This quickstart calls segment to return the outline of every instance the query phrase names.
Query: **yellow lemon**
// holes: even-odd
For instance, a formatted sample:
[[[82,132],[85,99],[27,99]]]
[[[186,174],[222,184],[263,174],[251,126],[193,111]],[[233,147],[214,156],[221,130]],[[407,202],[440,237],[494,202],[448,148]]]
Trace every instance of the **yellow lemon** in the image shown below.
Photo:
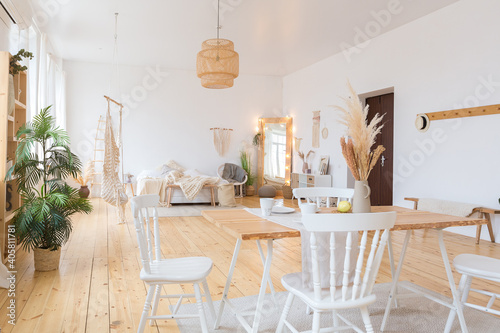
[[[347,201],[340,201],[338,205],[338,211],[342,213],[348,213],[351,208],[351,204]]]

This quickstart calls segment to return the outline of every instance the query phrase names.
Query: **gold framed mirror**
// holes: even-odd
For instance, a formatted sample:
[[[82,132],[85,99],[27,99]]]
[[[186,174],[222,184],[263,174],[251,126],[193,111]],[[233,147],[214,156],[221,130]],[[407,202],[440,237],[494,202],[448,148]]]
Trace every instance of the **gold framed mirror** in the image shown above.
[[[264,185],[272,185],[281,191],[281,186],[290,184],[293,131],[292,117],[283,117],[279,118],[259,118],[259,130],[261,134],[261,138],[259,154],[258,175],[257,184],[259,188]]]

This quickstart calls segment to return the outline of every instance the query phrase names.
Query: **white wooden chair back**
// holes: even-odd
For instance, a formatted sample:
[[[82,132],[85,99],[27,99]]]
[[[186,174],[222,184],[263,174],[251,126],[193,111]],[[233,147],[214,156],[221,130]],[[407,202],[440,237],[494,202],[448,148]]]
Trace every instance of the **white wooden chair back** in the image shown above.
[[[330,257],[330,278],[329,285],[330,301],[335,302],[354,300],[365,297],[371,294],[383,255],[390,230],[394,226],[396,219],[396,212],[386,212],[382,213],[344,214],[309,214],[301,216],[305,229],[311,232],[310,244],[311,248],[314,297],[318,300],[322,300],[322,293],[320,271],[320,257],[315,233],[326,232],[330,233],[329,253]],[[362,231],[358,257],[356,262],[355,273],[351,294],[349,296],[349,276],[352,269],[350,265],[351,249],[359,244],[352,244],[353,233]],[[335,232],[347,232],[345,250],[344,267],[336,267],[335,262],[336,250]],[[341,293],[337,291],[336,271],[343,268]],[[368,231],[375,231],[370,245],[368,245]],[[365,261],[365,251],[368,246],[370,247]]]
[[[327,198],[326,203],[326,207],[331,207],[330,198],[338,198],[338,202],[343,200],[348,201],[352,204],[352,199],[354,195],[354,189],[346,188],[322,187],[313,187],[309,188],[297,188],[293,189],[293,193],[294,197],[298,199],[299,208],[302,203],[302,200],[305,199],[308,203],[315,202],[319,208],[323,198]]]
[[[156,194],[146,195],[136,196],[131,199],[131,206],[138,242],[142,264],[147,273],[151,273],[151,264],[156,260],[161,260],[161,250],[159,233],[158,216],[157,208],[159,204],[160,196]]]

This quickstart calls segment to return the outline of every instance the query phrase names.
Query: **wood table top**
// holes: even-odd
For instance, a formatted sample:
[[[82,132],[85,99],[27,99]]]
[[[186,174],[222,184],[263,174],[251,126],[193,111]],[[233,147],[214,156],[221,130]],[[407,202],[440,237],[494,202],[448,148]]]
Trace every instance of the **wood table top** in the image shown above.
[[[286,227],[259,217],[243,209],[239,210],[216,210],[202,211],[202,216],[219,227],[235,237],[244,240],[275,239],[294,237],[300,237],[300,231]]]
[[[202,216],[230,234],[243,240],[271,239],[275,239],[300,236],[300,231],[286,227],[259,217],[245,210],[218,210],[202,211]],[[461,217],[416,210],[395,206],[372,206],[372,212],[380,212],[397,211],[397,217],[395,225],[391,230],[440,229],[449,227],[487,224],[487,219]],[[336,208],[321,208],[320,214],[338,213]]]

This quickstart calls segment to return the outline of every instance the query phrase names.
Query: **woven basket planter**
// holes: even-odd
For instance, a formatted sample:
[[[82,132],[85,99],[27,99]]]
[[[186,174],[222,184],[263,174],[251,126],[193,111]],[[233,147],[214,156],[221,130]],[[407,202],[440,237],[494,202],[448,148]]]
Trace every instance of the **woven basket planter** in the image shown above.
[[[35,271],[50,271],[58,269],[60,260],[61,248],[55,251],[51,251],[48,249],[34,248],[34,253]]]

